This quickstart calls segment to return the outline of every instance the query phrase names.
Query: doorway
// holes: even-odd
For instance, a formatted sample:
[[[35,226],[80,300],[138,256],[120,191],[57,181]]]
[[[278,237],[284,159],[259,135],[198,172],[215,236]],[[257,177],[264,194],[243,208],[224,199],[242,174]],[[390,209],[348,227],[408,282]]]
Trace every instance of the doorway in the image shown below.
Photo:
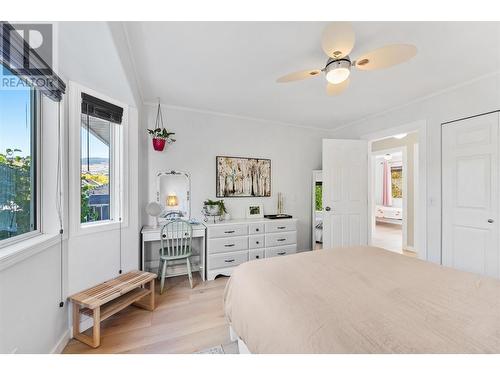
[[[415,247],[416,199],[418,188],[418,132],[397,134],[370,142],[371,161],[370,166],[370,208],[371,235],[370,242],[372,246],[380,247],[398,253],[413,257],[417,256]]]

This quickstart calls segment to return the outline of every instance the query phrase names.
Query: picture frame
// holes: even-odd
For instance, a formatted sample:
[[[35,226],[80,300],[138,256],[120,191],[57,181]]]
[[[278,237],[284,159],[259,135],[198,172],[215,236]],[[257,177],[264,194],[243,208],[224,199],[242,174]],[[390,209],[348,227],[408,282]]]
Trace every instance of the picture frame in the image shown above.
[[[272,180],[271,171],[271,160],[262,158],[239,157],[227,156],[216,156],[216,198],[249,197],[271,197],[271,184]]]
[[[246,214],[246,218],[263,218],[264,216],[264,212],[263,205],[261,204],[249,204],[247,207]]]

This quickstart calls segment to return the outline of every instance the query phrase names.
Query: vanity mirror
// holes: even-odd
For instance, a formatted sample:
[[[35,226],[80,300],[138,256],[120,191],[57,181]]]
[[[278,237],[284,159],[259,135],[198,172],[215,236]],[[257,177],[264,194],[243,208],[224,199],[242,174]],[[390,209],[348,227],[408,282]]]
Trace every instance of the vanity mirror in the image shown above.
[[[189,173],[181,171],[172,170],[167,172],[159,172],[157,175],[157,187],[156,200],[163,208],[162,219],[173,219],[181,217],[188,219],[191,219],[191,202],[190,198],[191,182]]]

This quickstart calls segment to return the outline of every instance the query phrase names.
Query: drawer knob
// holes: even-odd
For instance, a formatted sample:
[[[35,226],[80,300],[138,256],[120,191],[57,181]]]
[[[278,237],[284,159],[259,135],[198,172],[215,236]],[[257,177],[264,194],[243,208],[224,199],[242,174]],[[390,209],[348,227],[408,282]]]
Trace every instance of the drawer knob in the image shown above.
[[[229,263],[234,262],[234,259],[226,259],[228,260],[224,260],[224,262]]]
[[[277,239],[277,241],[282,242],[282,241],[286,241],[286,239],[284,238],[280,238],[282,239]]]
[[[284,251],[276,253],[279,255],[284,255],[287,253]]]
[[[223,233],[230,234],[236,232],[233,230],[229,230],[231,231],[226,231]]]
[[[256,259],[259,259],[261,257],[258,255],[257,254]]]
[[[278,226],[277,229],[286,229],[286,226]]]
[[[256,241],[256,244],[259,244],[259,241]]]
[[[163,234],[162,237],[165,238],[166,238],[166,234]]]
[[[256,228],[256,232],[259,232],[259,228]]]
[[[236,245],[234,244],[227,244],[223,246],[227,247],[232,247]]]

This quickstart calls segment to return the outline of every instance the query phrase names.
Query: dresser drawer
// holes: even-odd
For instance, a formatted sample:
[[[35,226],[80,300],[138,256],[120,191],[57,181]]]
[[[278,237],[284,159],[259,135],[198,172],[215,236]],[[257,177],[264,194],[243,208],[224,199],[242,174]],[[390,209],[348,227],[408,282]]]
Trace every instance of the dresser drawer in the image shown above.
[[[277,222],[273,222],[267,223],[265,225],[265,229],[266,233],[274,232],[278,232],[295,231],[296,229],[296,222],[294,221],[281,221]]]
[[[222,238],[212,239],[208,239],[208,244],[209,254],[231,252],[243,250],[248,250],[248,236],[243,237]]]
[[[285,232],[283,233],[270,233],[265,235],[265,246],[268,247],[287,245],[294,244],[296,243],[296,232]]]
[[[265,229],[264,223],[255,223],[253,224],[249,224],[248,227],[249,234],[259,234],[264,233],[264,229]]]
[[[270,248],[266,248],[265,251],[265,257],[267,258],[279,256],[282,256],[291,254],[296,253],[296,245],[291,245],[287,246],[282,246]]]
[[[224,225],[210,226],[208,229],[208,238],[230,237],[248,235],[248,226],[245,224],[241,224],[239,225]]]
[[[265,250],[263,249],[251,249],[253,250],[249,250],[249,260],[263,259],[265,256]]]
[[[245,262],[248,261],[248,251],[242,251],[236,252],[231,253],[223,254],[210,255],[208,261],[208,266],[210,270],[221,268],[230,267],[236,266]]]
[[[264,235],[251,235],[253,236],[249,236],[249,249],[263,248],[264,247],[264,243],[265,237]]]

